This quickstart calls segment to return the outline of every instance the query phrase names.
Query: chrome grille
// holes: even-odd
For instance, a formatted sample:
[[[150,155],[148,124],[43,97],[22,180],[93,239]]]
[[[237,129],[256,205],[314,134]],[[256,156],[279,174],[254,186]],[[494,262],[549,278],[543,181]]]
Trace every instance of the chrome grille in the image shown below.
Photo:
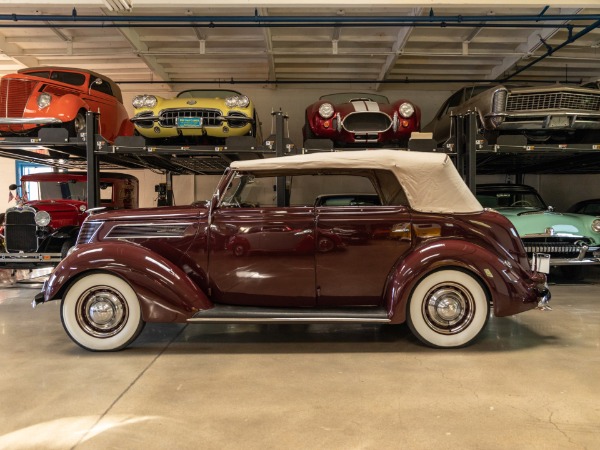
[[[6,213],[5,220],[5,245],[8,252],[33,252],[37,250],[38,242],[36,234],[35,215],[35,211],[31,208],[22,209],[20,208],[9,208]]]
[[[38,82],[29,80],[10,78],[1,79],[0,86],[0,117],[18,118],[23,117],[26,104],[35,87]]]
[[[523,240],[526,252],[529,253],[546,253],[563,257],[575,257],[579,255],[581,248],[581,246],[577,244],[584,242],[589,245],[589,241],[580,239],[558,238],[544,238],[540,239],[530,240],[525,239]]]
[[[203,122],[203,126],[220,126],[222,122],[220,118],[222,114],[221,110],[211,109],[171,109],[160,112],[159,122],[162,127],[176,127],[177,118],[202,118]]]
[[[342,124],[344,129],[350,132],[356,133],[379,132],[387,131],[391,125],[391,119],[387,114],[380,112],[358,112],[356,113],[352,113],[345,117]]]
[[[592,111],[600,111],[600,94],[582,94],[570,92],[550,92],[546,93],[509,94],[506,109],[508,111],[539,110],[554,110],[558,109],[569,110]]]
[[[77,244],[89,243],[97,230],[98,230],[102,222],[85,221],[83,224],[79,232],[77,240]]]

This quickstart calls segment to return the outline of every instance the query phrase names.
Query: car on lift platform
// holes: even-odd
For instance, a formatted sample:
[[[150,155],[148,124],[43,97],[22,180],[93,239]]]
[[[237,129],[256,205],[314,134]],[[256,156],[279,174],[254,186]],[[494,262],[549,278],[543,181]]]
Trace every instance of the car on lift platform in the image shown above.
[[[337,93],[323,96],[318,101],[306,107],[303,134],[304,141],[311,139],[327,139],[333,142],[335,147],[371,147],[394,146],[406,148],[412,132],[420,132],[420,119],[421,113],[419,107],[412,102],[402,99],[391,103],[388,98],[382,95],[369,93]]]
[[[5,75],[0,81],[0,136],[4,138],[18,136],[36,136],[40,128],[53,127],[65,128],[70,138],[75,138],[85,131],[86,123],[86,111],[99,112],[98,134],[111,143],[118,136],[132,136],[133,128],[123,102],[121,91],[117,84],[108,77],[89,70],[51,66],[21,69],[15,74]]]
[[[61,319],[67,333],[79,346],[92,351],[111,351],[124,348],[138,336],[146,322],[214,323],[334,323],[397,324],[406,322],[416,337],[431,347],[452,348],[468,345],[481,334],[492,312],[497,318],[547,306],[549,294],[544,273],[533,271],[514,226],[498,212],[485,211],[461,178],[447,154],[385,150],[308,154],[233,162],[223,176],[211,200],[183,206],[104,212],[87,217],[74,249],[52,272],[33,304],[60,300]],[[228,243],[260,226],[260,234],[252,241],[253,250],[236,252]],[[323,195],[360,195],[369,202],[315,202]],[[338,235],[341,248],[324,247],[322,238]],[[360,240],[345,239],[360,234]]]

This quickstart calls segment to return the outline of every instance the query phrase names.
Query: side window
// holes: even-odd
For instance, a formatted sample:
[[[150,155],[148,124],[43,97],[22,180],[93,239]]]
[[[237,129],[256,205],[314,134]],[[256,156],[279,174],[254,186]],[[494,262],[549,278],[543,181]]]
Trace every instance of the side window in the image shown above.
[[[100,201],[103,203],[112,203],[113,201],[113,183],[103,182],[101,183],[100,184]]]
[[[84,84],[86,79],[85,75],[81,74],[82,73],[67,72],[53,71],[50,76],[51,79],[64,83],[76,86],[80,86]]]
[[[289,185],[290,192],[289,201],[290,206],[367,206],[380,205],[381,201],[371,178],[363,175],[320,174],[316,175],[299,175],[291,177]]]

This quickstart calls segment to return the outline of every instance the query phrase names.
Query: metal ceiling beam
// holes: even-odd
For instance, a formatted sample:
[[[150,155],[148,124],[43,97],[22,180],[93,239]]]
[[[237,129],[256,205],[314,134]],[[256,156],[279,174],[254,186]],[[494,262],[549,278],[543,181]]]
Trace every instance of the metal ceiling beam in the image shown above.
[[[170,78],[168,74],[164,69],[163,66],[158,63],[155,57],[145,54],[150,50],[141,39],[139,35],[135,30],[127,28],[121,28],[119,30],[126,40],[130,43],[134,50],[150,69],[154,75],[160,78],[160,82],[169,82]]]
[[[398,60],[406,44],[413,29],[413,27],[402,27],[400,30],[392,47],[393,54],[389,55],[381,69],[378,78],[381,79],[386,79]],[[422,8],[414,8],[409,15],[414,16],[420,16],[423,10]],[[381,88],[381,84],[378,83],[375,87],[376,92]]]
[[[272,81],[277,79],[276,75],[274,58],[273,53],[273,39],[272,34],[269,28],[264,28],[263,31],[265,46],[266,46],[268,73],[268,80]],[[257,10],[261,16],[267,16],[269,11],[265,8]]]
[[[0,51],[10,58],[14,61],[27,67],[35,67],[40,65],[39,59],[29,56],[22,48],[17,45],[7,42],[7,40],[4,36],[0,36]]]

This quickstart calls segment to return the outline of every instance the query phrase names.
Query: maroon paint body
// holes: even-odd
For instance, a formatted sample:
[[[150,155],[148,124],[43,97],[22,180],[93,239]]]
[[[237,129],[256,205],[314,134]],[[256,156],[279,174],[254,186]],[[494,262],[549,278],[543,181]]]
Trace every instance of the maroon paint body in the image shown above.
[[[204,205],[107,212],[90,217],[80,233],[88,236],[94,224],[100,225],[90,244],[82,244],[55,269],[45,286],[44,301],[61,298],[69,285],[80,276],[95,271],[109,272],[120,276],[132,285],[141,303],[144,321],[183,322],[200,310],[211,308],[216,303],[230,305],[312,308],[332,308],[366,306],[384,306],[393,324],[406,320],[406,305],[415,286],[425,275],[438,269],[451,267],[471,273],[482,285],[492,301],[496,316],[510,315],[536,307],[538,299],[537,286],[545,281],[545,275],[531,273],[521,242],[506,218],[494,212],[467,214],[423,214],[404,206],[334,207],[301,207],[227,208]],[[245,241],[248,246],[242,251],[236,251],[236,243]]]
[[[389,129],[372,134],[368,139],[364,138],[365,133],[349,131],[338,123],[344,121],[349,115],[359,113],[353,103],[349,102],[334,104],[334,113],[331,118],[325,119],[318,113],[321,105],[332,102],[325,100],[320,100],[310,105],[306,109],[304,136],[305,140],[309,138],[329,139],[339,146],[366,145],[380,146],[386,144],[396,144],[402,146],[406,146],[412,132],[420,132],[420,109],[410,101],[403,99],[391,103],[378,103],[378,111],[361,112],[361,114],[386,114],[392,122],[395,115],[399,121],[396,131],[390,125]],[[411,103],[415,110],[413,115],[406,119],[398,115],[398,108],[403,103]]]

